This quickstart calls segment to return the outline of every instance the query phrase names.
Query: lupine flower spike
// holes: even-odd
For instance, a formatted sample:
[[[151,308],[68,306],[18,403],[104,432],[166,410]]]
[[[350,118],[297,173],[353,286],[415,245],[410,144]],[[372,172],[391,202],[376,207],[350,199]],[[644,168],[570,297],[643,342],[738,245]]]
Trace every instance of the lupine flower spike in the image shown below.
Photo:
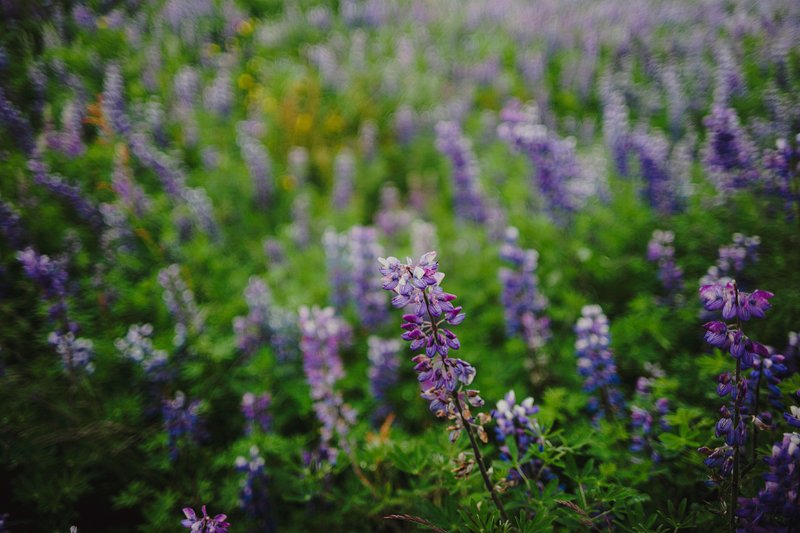
[[[729,352],[736,361],[735,373],[732,380],[728,372],[721,374],[718,379],[717,393],[722,397],[731,395],[732,409],[725,405],[720,408],[721,419],[716,424],[715,433],[717,437],[724,437],[726,444],[714,449],[703,447],[698,451],[707,456],[704,464],[718,471],[711,479],[713,483],[732,476],[728,514],[731,530],[736,528],[740,470],[740,457],[746,442],[747,427],[743,415],[746,408],[744,401],[749,395],[749,383],[742,375],[742,371],[754,367],[756,360],[763,361],[771,356],[765,346],[746,336],[741,324],[753,317],[762,318],[771,306],[769,301],[774,295],[768,291],[756,290],[751,293],[740,291],[735,280],[701,286],[699,293],[706,311],[721,311],[723,319],[734,323],[712,321],[704,324],[706,343]],[[756,446],[756,428],[753,432],[753,446]]]
[[[430,402],[430,409],[437,417],[446,418],[453,423],[449,428],[451,443],[457,439],[462,431],[466,431],[485,484],[503,519],[507,521],[505,510],[494,488],[484,464],[473,431],[484,443],[489,440],[483,426],[492,418],[483,412],[472,416],[471,407],[482,407],[484,403],[477,390],[464,390],[464,386],[471,385],[477,371],[467,362],[450,356],[451,352],[460,349],[460,343],[456,335],[445,326],[455,326],[463,322],[465,315],[460,306],[454,306],[455,295],[443,291],[441,283],[445,276],[439,269],[435,251],[424,253],[416,265],[410,257],[403,264],[397,257],[379,258],[383,289],[393,292],[392,304],[396,308],[410,307],[411,313],[403,314],[402,339],[410,342],[411,350],[425,350],[412,359],[422,391],[421,397]],[[454,471],[459,475],[467,475],[472,468],[471,461],[464,456]]]

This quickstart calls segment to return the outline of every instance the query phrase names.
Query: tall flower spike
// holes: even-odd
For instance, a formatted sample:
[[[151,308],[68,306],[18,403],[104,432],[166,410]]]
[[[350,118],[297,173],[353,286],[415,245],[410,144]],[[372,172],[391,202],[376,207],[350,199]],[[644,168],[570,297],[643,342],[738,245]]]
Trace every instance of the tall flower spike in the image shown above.
[[[500,250],[500,257],[510,263],[513,268],[500,268],[499,276],[503,289],[501,297],[504,310],[508,335],[518,335],[523,338],[530,350],[534,351],[542,348],[550,336],[549,319],[541,315],[548,303],[547,298],[540,294],[538,288],[538,278],[536,272],[538,265],[538,252],[532,249],[524,250],[518,244],[519,231],[513,227],[508,227],[505,233],[505,241]]]
[[[486,221],[487,217],[484,195],[480,187],[478,164],[472,149],[471,141],[463,135],[460,127],[456,122],[443,122],[436,124],[437,139],[436,143],[438,150],[449,158],[453,167],[453,197],[455,212],[459,218],[470,220],[481,223]]]
[[[178,391],[173,399],[165,399],[162,408],[164,423],[168,436],[169,457],[173,460],[177,459],[181,451],[181,443],[186,437],[191,442],[198,442],[206,436],[199,414],[200,406],[200,400],[187,401],[184,392]]]
[[[179,264],[173,264],[159,271],[158,280],[164,290],[163,299],[175,321],[175,335],[173,341],[176,346],[182,346],[186,342],[189,335],[200,333],[204,327],[204,316],[197,306],[194,298],[194,294],[182,278]]]
[[[354,226],[349,230],[349,254],[351,299],[355,303],[358,316],[363,326],[371,330],[385,323],[388,319],[388,311],[382,294],[379,280],[371,275],[374,258],[383,254],[383,248],[378,242],[378,234],[376,229],[372,227]]]
[[[250,457],[239,456],[235,461],[235,466],[237,471],[245,473],[245,477],[242,481],[239,502],[240,507],[252,518],[266,521],[269,525],[265,530],[273,532],[272,521],[272,514],[267,486],[269,481],[264,468],[265,462],[256,446],[251,446],[250,451]]]
[[[711,475],[711,482],[716,483],[726,478],[731,477],[730,496],[727,513],[731,531],[737,528],[737,517],[742,516],[743,508],[737,511],[739,488],[741,455],[747,440],[747,423],[744,416],[752,402],[755,417],[759,416],[759,388],[762,374],[772,376],[772,364],[777,363],[776,371],[780,370],[781,359],[773,361],[767,348],[746,336],[742,328],[743,323],[753,317],[763,318],[770,307],[769,300],[774,296],[770,292],[759,290],[748,293],[740,290],[735,280],[700,286],[699,293],[706,311],[720,311],[724,320],[736,320],[733,324],[717,321],[704,324],[706,341],[713,346],[727,351],[736,360],[733,378],[727,372],[718,377],[717,392],[721,397],[731,395],[731,410],[724,404],[720,409],[721,416],[715,427],[715,436],[724,438],[725,444],[715,449],[703,447],[697,451],[707,456],[706,465],[717,471]],[[767,426],[763,419],[755,418],[752,431],[752,448],[757,449],[758,426]],[[742,376],[742,371],[755,366],[755,391],[750,390],[750,382]],[[773,381],[767,378],[767,387]]]
[[[338,452],[334,438],[338,436],[338,446],[349,452],[347,440],[349,429],[355,422],[357,412],[344,402],[341,393],[335,390],[335,384],[344,377],[344,371],[339,353],[340,347],[349,343],[351,333],[347,324],[335,314],[334,308],[329,307],[322,309],[315,307],[301,307],[299,311],[299,322],[302,335],[300,346],[303,356],[303,365],[307,381],[311,390],[311,397],[314,402],[314,410],[321,423],[319,452],[320,458],[332,464],[336,463]]]
[[[653,231],[652,237],[648,244],[647,253],[647,260],[658,264],[659,270],[659,277],[665,290],[668,292],[670,298],[674,298],[675,293],[681,291],[683,286],[682,269],[675,263],[674,232],[667,230],[661,230],[657,229]]]
[[[368,355],[370,366],[368,373],[372,395],[379,403],[374,415],[374,420],[380,422],[390,413],[391,407],[388,403],[387,398],[388,393],[397,381],[399,365],[398,356],[401,346],[400,341],[396,339],[383,339],[371,335],[368,339]]]
[[[583,307],[581,316],[575,326],[576,337],[575,348],[578,359],[578,371],[584,378],[584,391],[594,394],[590,399],[589,408],[593,413],[596,420],[604,415],[613,416],[624,407],[624,401],[621,393],[617,387],[619,380],[616,370],[615,361],[610,346],[610,337],[608,320],[599,305],[588,305]]]
[[[409,257],[404,264],[397,257],[378,258],[383,289],[393,292],[392,305],[397,308],[409,307],[411,312],[403,315],[402,338],[410,343],[413,351],[425,350],[412,359],[422,391],[421,397],[429,402],[430,409],[437,417],[450,419],[450,439],[453,443],[462,432],[466,432],[486,487],[504,520],[508,520],[502,503],[498,497],[482,459],[475,435],[485,443],[489,439],[483,426],[492,418],[484,413],[472,414],[471,407],[481,407],[484,403],[477,390],[464,390],[464,386],[471,384],[477,372],[468,362],[448,356],[452,350],[458,350],[460,346],[457,336],[444,326],[456,326],[466,318],[461,307],[452,305],[457,296],[443,291],[440,285],[445,276],[439,269],[435,251],[424,253],[416,264]],[[454,471],[459,476],[468,475],[473,465],[464,455]]]

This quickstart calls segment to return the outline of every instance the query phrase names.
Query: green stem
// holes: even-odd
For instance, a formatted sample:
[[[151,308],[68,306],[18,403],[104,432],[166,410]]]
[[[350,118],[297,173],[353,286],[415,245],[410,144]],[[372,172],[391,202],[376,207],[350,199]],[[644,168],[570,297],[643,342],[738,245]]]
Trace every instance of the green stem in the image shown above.
[[[475,458],[477,464],[481,473],[484,483],[490,495],[502,518],[505,522],[509,521],[503,505],[493,486],[487,470],[485,466],[475,438],[472,432],[470,423],[466,418],[460,405],[461,401],[457,394],[454,399],[456,407],[463,424],[465,430],[468,436]]]
[[[736,529],[736,511],[739,487],[740,461],[740,447],[736,440],[735,435],[740,422],[740,411],[742,398],[740,393],[741,365],[741,358],[736,358],[735,382],[735,390],[733,427],[734,435],[734,459],[732,480],[730,490],[729,511],[729,523],[731,533],[735,533]],[[738,286],[734,280],[734,299],[737,315],[737,327],[739,332],[743,335],[741,327],[741,320],[738,314],[738,309],[739,295]]]
[[[763,358],[760,364],[759,373],[756,384],[755,395],[755,403],[753,416],[757,417],[759,416],[760,396],[760,384],[763,372]],[[752,432],[752,463],[755,463],[757,458],[757,451],[758,429],[754,422]]]
[[[475,438],[472,432],[471,424],[464,414],[461,406],[460,391],[453,395],[454,402],[463,426],[467,434],[477,463],[485,485],[490,495],[502,518],[505,522],[509,521],[503,505],[493,486],[487,470],[485,466]],[[431,325],[434,342],[438,343],[439,336],[438,331],[438,325],[430,311],[430,307],[427,290],[422,291],[424,301]]]

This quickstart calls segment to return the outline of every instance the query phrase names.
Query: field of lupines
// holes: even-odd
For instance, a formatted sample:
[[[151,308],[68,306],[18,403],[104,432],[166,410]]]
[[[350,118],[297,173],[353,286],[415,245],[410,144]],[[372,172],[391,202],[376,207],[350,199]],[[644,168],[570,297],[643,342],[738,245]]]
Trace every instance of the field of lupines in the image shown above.
[[[595,0],[338,0],[54,0],[0,1],[0,532],[457,531],[800,531],[800,4],[794,0]]]

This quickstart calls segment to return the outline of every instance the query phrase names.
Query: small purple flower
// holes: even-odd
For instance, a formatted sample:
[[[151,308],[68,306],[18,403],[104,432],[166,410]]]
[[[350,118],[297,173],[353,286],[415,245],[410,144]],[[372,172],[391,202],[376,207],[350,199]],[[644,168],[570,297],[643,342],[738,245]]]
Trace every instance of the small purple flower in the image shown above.
[[[168,377],[165,368],[168,361],[168,355],[166,351],[154,348],[151,338],[154,329],[150,323],[140,325],[131,325],[125,337],[116,339],[115,346],[122,355],[140,365],[148,376],[154,380],[161,381]]]
[[[248,391],[242,398],[241,407],[246,423],[246,433],[251,434],[257,428],[263,432],[269,431],[272,422],[272,418],[269,412],[272,399],[270,393],[265,393],[257,395]]]
[[[386,237],[392,237],[408,226],[411,220],[411,214],[402,206],[399,189],[390,183],[385,185],[381,188],[380,195],[380,207],[377,211],[374,217],[374,223],[382,232]]]
[[[197,442],[205,438],[205,433],[200,415],[200,400],[187,401],[186,395],[179,390],[173,399],[164,399],[162,406],[162,412],[165,426],[168,436],[168,444],[170,459],[175,460],[181,453],[181,441],[186,438],[191,442]]]
[[[219,514],[213,517],[209,516],[206,509],[206,505],[202,505],[202,516],[198,516],[192,508],[184,508],[183,512],[187,518],[181,521],[182,526],[191,530],[191,533],[227,533],[231,523],[225,522],[227,514]]]
[[[338,153],[334,161],[333,176],[333,204],[336,210],[341,211],[345,209],[350,203],[352,199],[354,187],[353,183],[355,171],[355,159],[352,153],[349,149],[344,149]]]
[[[544,430],[534,416],[539,410],[531,396],[517,404],[515,394],[512,389],[505,395],[504,399],[498,401],[491,415],[497,424],[495,431],[497,439],[500,444],[501,458],[507,461],[511,459],[510,449],[505,442],[511,438],[516,445],[519,459],[525,457],[531,448],[537,448],[540,452],[544,447]],[[542,460],[534,456],[528,461],[521,465],[521,471],[515,468],[510,469],[507,481],[511,486],[518,485],[524,479],[534,480],[540,490],[544,489],[545,484],[556,477],[549,468],[545,466]]]
[[[659,432],[670,428],[665,416],[669,413],[669,402],[665,397],[653,401],[651,395],[652,381],[645,377],[640,377],[637,382],[634,404],[631,408],[631,441],[630,450],[634,452],[646,452],[654,462],[660,461],[661,457],[654,445]]]
[[[254,276],[248,280],[248,284],[244,292],[249,311],[246,316],[237,316],[233,321],[233,326],[238,348],[250,356],[270,339],[272,332],[269,324],[269,320],[272,313],[272,294],[265,282]]]
[[[793,427],[800,428],[800,407],[792,405],[789,411],[783,414],[785,420],[789,425]]]
[[[703,326],[706,330],[705,338],[706,342],[713,346],[723,349],[728,349],[731,345],[732,335],[729,331],[726,323],[715,321],[713,322],[708,322]]]
[[[671,295],[682,290],[683,285],[682,274],[682,269],[675,263],[674,234],[672,231],[663,231],[658,229],[653,232],[652,237],[648,244],[647,253],[647,257],[648,261],[657,263],[659,267],[659,277],[664,287]]]
[[[69,331],[65,333],[58,331],[53,331],[48,338],[49,343],[56,348],[56,352],[62,357],[62,362],[65,370],[69,371],[73,369],[81,369],[90,374],[94,372],[94,365],[92,361],[94,354],[93,344],[91,340],[80,338],[76,338],[73,332]]]

